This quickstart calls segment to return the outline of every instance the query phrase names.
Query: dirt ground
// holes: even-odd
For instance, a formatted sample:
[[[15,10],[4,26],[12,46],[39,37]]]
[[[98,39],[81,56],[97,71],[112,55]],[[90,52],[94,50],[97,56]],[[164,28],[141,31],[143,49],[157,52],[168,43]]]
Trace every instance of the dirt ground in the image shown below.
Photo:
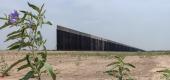
[[[48,61],[53,67],[57,74],[57,80],[111,80],[111,77],[106,74],[102,73],[107,70],[106,65],[114,61],[115,61],[113,55],[111,56],[106,57],[102,56],[79,56],[73,55],[75,56],[65,55],[49,55],[48,57]],[[160,77],[160,73],[158,73],[155,71],[161,70],[165,68],[170,68],[170,56],[166,55],[147,56],[143,56],[128,56],[125,58],[125,62],[127,62],[131,63],[137,67],[134,70],[133,68],[131,74],[135,79],[136,80],[161,80]],[[24,74],[26,74],[28,70],[25,70],[17,72],[17,67],[16,67],[9,72],[10,76],[4,77],[5,78],[0,77],[0,80],[18,80],[24,76]],[[0,54],[1,56],[5,56],[5,59],[8,64],[11,64],[24,56],[24,55],[16,53],[17,52],[0,52],[2,54]],[[44,74],[42,76],[42,80],[52,80],[48,75]],[[33,80],[35,79],[30,79]],[[21,63],[20,65],[22,65]]]

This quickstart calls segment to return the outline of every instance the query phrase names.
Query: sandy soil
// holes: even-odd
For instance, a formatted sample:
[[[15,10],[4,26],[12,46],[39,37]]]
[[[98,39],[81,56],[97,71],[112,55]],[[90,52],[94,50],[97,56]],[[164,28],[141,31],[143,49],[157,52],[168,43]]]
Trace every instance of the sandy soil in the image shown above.
[[[93,56],[78,56],[60,55],[49,55],[48,57],[48,61],[53,67],[57,74],[57,80],[111,80],[111,77],[106,74],[102,73],[107,70],[106,65],[114,61],[114,58],[112,57]],[[160,55],[158,56],[127,56],[125,59],[125,61],[133,64],[137,67],[136,68],[132,70],[131,74],[135,79],[136,80],[161,80],[160,78],[160,74],[155,71],[170,67],[170,56],[166,55]],[[17,72],[17,67],[16,67],[9,72],[10,76],[4,77],[5,78],[0,77],[0,80],[17,80],[21,78],[29,70],[25,70]],[[8,64],[11,64],[17,60],[25,56],[17,53],[4,53],[6,54],[1,54],[1,56],[5,56],[5,59]],[[51,79],[48,75],[44,74],[42,76],[42,80],[51,80]],[[3,53],[5,52],[0,52]],[[35,79],[30,79],[33,80]]]

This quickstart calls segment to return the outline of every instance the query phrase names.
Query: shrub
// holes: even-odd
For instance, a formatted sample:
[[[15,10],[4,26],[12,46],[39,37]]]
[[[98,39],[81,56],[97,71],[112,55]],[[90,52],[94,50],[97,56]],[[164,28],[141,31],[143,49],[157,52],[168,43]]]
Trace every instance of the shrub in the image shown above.
[[[170,80],[170,69],[165,69],[163,70],[158,71],[156,72],[162,73],[161,79]]]
[[[5,76],[9,70],[10,70],[16,65],[21,62],[25,61],[28,63],[19,67],[18,70],[19,71],[26,68],[31,68],[31,70],[20,80],[27,80],[30,78],[35,77],[39,80],[41,80],[41,73],[45,71],[46,71],[52,76],[53,80],[57,79],[56,78],[56,76],[53,70],[51,65],[50,65],[46,62],[47,58],[47,53],[45,45],[46,41],[42,37],[40,30],[43,24],[45,24],[52,25],[50,21],[46,21],[45,19],[45,15],[44,15],[46,10],[44,10],[44,4],[40,7],[39,7],[28,2],[29,7],[30,7],[34,10],[32,11],[28,11],[22,10],[18,12],[19,11],[14,10],[11,14],[7,15],[4,16],[6,17],[0,18],[0,19],[5,21],[5,23],[4,25],[0,27],[0,29],[3,29],[7,27],[11,28],[12,27],[16,27],[16,30],[8,34],[7,37],[6,41],[17,41],[12,44],[8,46],[9,50],[15,50],[28,49],[32,52],[26,55],[23,59],[21,59],[14,63],[5,71],[4,72],[3,76]],[[39,52],[36,51],[39,50],[43,50]]]
[[[110,69],[104,72],[111,76],[113,76],[112,80],[113,78],[117,78],[119,80],[132,80],[134,79],[130,78],[129,71],[130,73],[130,68],[135,68],[135,66],[129,63],[126,63],[122,60],[124,60],[124,57],[121,57],[115,56],[116,62],[113,62],[107,65],[107,67],[111,68]]]

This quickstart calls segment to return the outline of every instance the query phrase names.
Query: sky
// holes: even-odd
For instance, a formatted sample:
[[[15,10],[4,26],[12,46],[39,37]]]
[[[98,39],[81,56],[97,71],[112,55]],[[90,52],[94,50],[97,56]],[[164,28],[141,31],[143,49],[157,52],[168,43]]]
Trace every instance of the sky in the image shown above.
[[[0,0],[0,16],[3,16],[4,13],[9,13],[14,10],[31,10],[27,5],[27,1],[40,6],[44,3],[45,3],[45,8],[47,9],[46,16],[47,20],[50,20],[53,24],[53,26],[47,26],[47,25],[42,28],[42,32],[43,36],[47,41],[46,45],[48,49],[52,50],[56,48],[56,25],[60,25],[77,30],[83,32],[92,34],[101,37],[132,46],[142,49],[147,50],[170,50],[170,0]],[[6,29],[4,30],[0,30],[0,50],[4,50],[8,48],[5,48],[12,42],[9,42],[5,43],[6,35],[14,29]],[[3,23],[2,20],[1,22],[0,20],[0,27]]]

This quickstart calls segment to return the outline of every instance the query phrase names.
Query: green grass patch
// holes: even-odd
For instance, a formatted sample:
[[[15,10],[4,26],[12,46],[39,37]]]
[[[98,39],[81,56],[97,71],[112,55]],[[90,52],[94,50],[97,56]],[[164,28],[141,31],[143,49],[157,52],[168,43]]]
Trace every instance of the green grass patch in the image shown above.
[[[170,52],[169,51],[155,52],[147,51],[149,52],[120,52],[106,51],[48,51],[48,55],[64,55],[77,56],[77,55],[84,56],[106,56],[104,57],[110,56],[114,56],[112,55],[117,56],[153,56],[166,55],[170,55]]]

